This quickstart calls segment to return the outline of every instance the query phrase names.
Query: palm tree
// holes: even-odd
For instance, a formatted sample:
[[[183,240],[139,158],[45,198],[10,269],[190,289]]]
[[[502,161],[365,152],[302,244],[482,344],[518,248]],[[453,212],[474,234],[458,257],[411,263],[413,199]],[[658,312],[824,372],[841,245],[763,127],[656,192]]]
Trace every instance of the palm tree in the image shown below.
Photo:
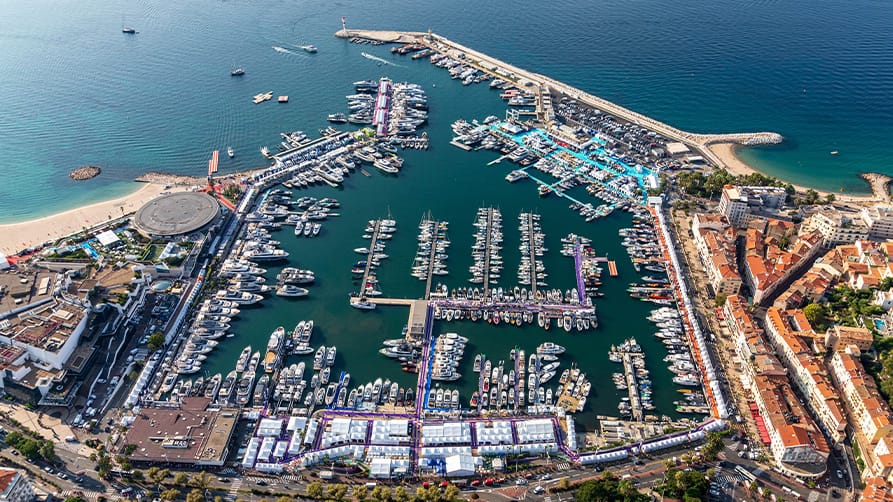
[[[203,491],[207,489],[210,484],[211,480],[211,475],[204,471],[202,471],[194,475],[193,475],[189,482],[190,486],[197,488]]]
[[[442,497],[445,500],[449,502],[457,499],[460,493],[459,488],[453,484],[449,484],[444,490]]]
[[[395,488],[393,495],[394,502],[410,502],[410,497],[405,487],[399,486]]]
[[[619,495],[623,496],[624,498],[631,494],[636,493],[636,490],[633,484],[630,480],[621,480],[618,484],[617,490]]]
[[[324,489],[322,485],[319,481],[315,481],[308,484],[306,488],[307,496],[314,499],[318,500],[324,498]]]

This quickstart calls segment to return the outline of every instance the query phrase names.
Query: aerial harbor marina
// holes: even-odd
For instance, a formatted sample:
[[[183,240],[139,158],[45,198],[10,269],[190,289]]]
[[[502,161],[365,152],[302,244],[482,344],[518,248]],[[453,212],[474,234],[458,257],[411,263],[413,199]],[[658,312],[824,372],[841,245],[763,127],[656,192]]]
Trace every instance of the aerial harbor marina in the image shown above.
[[[45,220],[64,223],[5,239],[0,250],[0,347],[8,373],[6,413],[58,437],[66,430],[63,461],[76,463],[88,448],[117,454],[95,454],[97,483],[90,485],[92,471],[69,467],[63,496],[105,493],[106,479],[136,482],[133,472],[152,467],[215,472],[212,489],[234,502],[245,482],[258,494],[309,494],[314,480],[475,490],[473,498],[541,499],[575,490],[604,469],[621,474],[644,495],[663,496],[668,472],[704,472],[712,499],[739,496],[756,477],[774,493],[833,496],[836,487],[853,489],[851,455],[830,447],[846,433],[845,415],[837,395],[824,401],[833,412],[816,411],[816,388],[834,392],[872,338],[864,326],[888,327],[878,316],[844,328],[804,313],[813,288],[826,287],[844,274],[870,274],[887,247],[834,251],[844,240],[830,233],[834,221],[856,233],[888,214],[861,206],[836,220],[816,209],[792,209],[834,202],[770,177],[726,177],[715,193],[690,181],[723,172],[730,165],[729,145],[771,148],[785,141],[779,132],[691,133],[433,32],[349,29],[345,17],[331,40],[292,32],[290,41],[262,40],[263,53],[292,65],[288,71],[320,72],[337,99],[314,99],[286,78],[243,56],[239,65],[227,60],[216,72],[238,97],[231,119],[264,123],[248,141],[227,132],[215,146],[204,143],[199,177],[155,173],[144,175],[150,188],[128,197]],[[127,44],[143,44],[157,27],[121,20]],[[735,442],[757,432],[737,453],[743,467],[734,475],[705,473],[735,459]],[[822,352],[828,370],[800,372],[787,368]],[[890,274],[881,271],[848,284],[877,288]],[[787,341],[790,332],[811,333],[811,346]],[[566,473],[567,483],[551,479],[551,472]],[[39,340],[40,351],[28,349],[28,340]],[[836,273],[826,284],[813,276]],[[337,64],[352,58],[351,72]]]
[[[447,39],[431,34],[399,34],[349,31],[337,34],[354,42],[400,40],[391,52],[443,68],[464,86],[489,82],[483,91],[509,100],[503,117],[451,118],[453,155],[472,155],[484,169],[445,182],[465,184],[465,194],[442,198],[401,197],[395,189],[411,185],[427,156],[451,147],[433,144],[426,123],[449,111],[431,107],[423,85],[382,78],[353,81],[347,112],[334,111],[325,118],[335,126],[319,130],[319,137],[300,131],[283,132],[276,153],[261,149],[272,165],[252,174],[230,220],[213,247],[216,290],[199,291],[193,314],[181,317],[182,328],[169,332],[173,349],[144,370],[148,379],[130,393],[130,405],[166,406],[192,396],[207,398],[213,407],[238,409],[256,425],[238,459],[241,468],[263,472],[289,472],[343,457],[361,460],[384,477],[444,474],[443,458],[461,453],[475,462],[495,453],[554,454],[578,464],[612,462],[659,445],[702,440],[706,431],[722,429],[727,412],[709,359],[703,356],[704,336],[692,327],[659,214],[660,199],[649,200],[647,190],[657,186],[657,172],[687,161],[653,154],[675,140],[703,152],[707,136],[693,136],[617,108],[613,114],[573,91],[491,59],[472,60]],[[638,443],[618,446],[599,424],[652,423],[652,436],[638,436]],[[383,199],[354,197],[378,184],[393,194]],[[769,133],[724,138],[739,141],[778,141]],[[578,443],[577,433],[587,433],[586,448]],[[516,439],[511,447],[499,434]]]

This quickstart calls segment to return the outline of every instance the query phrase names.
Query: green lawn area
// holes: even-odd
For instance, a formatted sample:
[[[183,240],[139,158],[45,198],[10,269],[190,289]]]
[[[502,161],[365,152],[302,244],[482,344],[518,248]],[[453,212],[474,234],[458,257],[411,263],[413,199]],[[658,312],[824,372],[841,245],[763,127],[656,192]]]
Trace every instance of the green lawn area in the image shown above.
[[[142,258],[142,261],[156,262],[162,251],[163,251],[164,247],[155,244],[151,244],[146,247],[145,253]]]

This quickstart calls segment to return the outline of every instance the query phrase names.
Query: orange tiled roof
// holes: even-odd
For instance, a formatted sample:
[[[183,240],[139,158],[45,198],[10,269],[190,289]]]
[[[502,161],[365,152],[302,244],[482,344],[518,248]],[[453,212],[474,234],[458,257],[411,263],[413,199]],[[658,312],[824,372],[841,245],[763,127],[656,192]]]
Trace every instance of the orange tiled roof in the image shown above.
[[[866,502],[893,502],[893,491],[883,478],[877,477],[866,479],[865,484],[866,485],[861,495],[860,500]]]
[[[6,468],[0,468],[0,494],[6,491],[11,483],[15,480],[16,476],[19,474],[17,470]]]

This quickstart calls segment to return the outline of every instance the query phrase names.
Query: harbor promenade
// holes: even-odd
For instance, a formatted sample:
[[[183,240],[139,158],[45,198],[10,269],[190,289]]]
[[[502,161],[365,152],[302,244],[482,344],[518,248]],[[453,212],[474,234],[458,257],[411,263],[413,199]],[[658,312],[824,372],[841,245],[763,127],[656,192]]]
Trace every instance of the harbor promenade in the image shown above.
[[[733,133],[725,134],[703,134],[684,131],[546,76],[523,69],[492,57],[434,33],[347,29],[336,32],[337,37],[350,39],[354,38],[393,43],[417,43],[453,58],[460,59],[495,77],[511,81],[522,88],[533,88],[537,95],[538,117],[546,123],[555,115],[551,108],[551,99],[546,99],[552,92],[563,94],[594,108],[649,129],[670,139],[684,143],[716,166],[727,167],[725,162],[709,148],[710,145],[723,144],[756,145],[781,143],[784,137],[774,132]]]

